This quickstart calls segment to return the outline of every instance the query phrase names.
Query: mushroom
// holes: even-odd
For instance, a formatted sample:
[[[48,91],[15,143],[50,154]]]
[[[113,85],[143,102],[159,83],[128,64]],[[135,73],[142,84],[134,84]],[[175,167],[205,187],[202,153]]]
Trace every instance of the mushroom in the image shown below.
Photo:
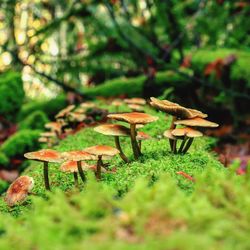
[[[152,97],[149,99],[151,100],[150,103],[151,106],[157,109],[173,116],[173,118],[169,129],[175,129],[176,125],[175,122],[178,118],[185,119],[193,118],[198,117],[204,118],[207,117],[207,114],[205,114],[200,111],[193,109],[186,108],[176,103],[168,101],[169,100],[160,100],[156,98]],[[176,143],[176,141],[169,138],[169,140],[170,146],[173,151],[176,151],[175,147]]]
[[[48,171],[48,164],[49,162],[54,163],[59,163],[62,161],[61,154],[58,152],[54,150],[48,149],[44,149],[37,151],[33,152],[29,152],[25,154],[24,153],[24,157],[31,160],[35,160],[43,163],[44,182],[46,190],[50,190],[49,178]]]
[[[42,143],[47,143],[49,148],[50,146],[51,148],[52,144],[56,141],[56,133],[52,132],[44,132],[40,134],[41,137],[37,140]]]
[[[7,191],[6,195],[5,200],[8,206],[13,206],[17,203],[22,202],[25,200],[28,195],[28,194],[32,189],[34,185],[34,180],[32,177],[26,176],[21,176],[15,180],[10,186]]]
[[[138,141],[138,145],[141,152],[141,147],[143,139],[144,140],[148,140],[152,138],[152,137],[144,132],[140,131],[138,132],[137,133],[136,140]]]
[[[142,106],[137,104],[128,104],[128,107],[133,111],[143,112],[144,110]]]
[[[115,106],[116,108],[116,112],[120,111],[119,110],[119,107],[123,105],[123,102],[121,100],[117,99],[116,99],[112,101],[111,105]]]
[[[71,151],[62,153],[62,158],[68,161],[73,161],[77,162],[77,166],[78,172],[83,182],[86,182],[86,177],[83,171],[82,166],[82,162],[80,161],[90,160],[94,160],[98,159],[91,154],[87,153],[88,152],[81,150],[77,150],[79,151]]]
[[[181,137],[183,140],[180,147],[178,151],[178,153],[186,153],[190,147],[192,143],[194,138],[203,136],[203,132],[202,134],[200,131],[192,129],[193,128],[186,127],[184,128],[177,128],[173,130],[172,130],[171,134],[176,137]],[[188,142],[187,140],[188,138]]]
[[[101,178],[101,168],[103,165],[103,164],[102,160],[104,156],[112,157],[119,153],[119,152],[120,151],[115,148],[109,146],[103,145],[96,145],[98,146],[94,146],[87,148],[85,148],[84,151],[88,153],[98,157],[97,163],[96,176],[97,180],[100,180]]]
[[[128,104],[134,104],[141,105],[145,105],[146,103],[145,99],[141,98],[132,98],[128,99],[124,99],[124,102]]]
[[[67,116],[75,107],[75,105],[70,105],[60,111],[55,117],[57,120],[59,118],[63,118]]]
[[[105,125],[101,125],[94,128],[94,132],[95,131],[102,134],[110,136],[114,136],[115,143],[116,147],[119,151],[119,152],[120,157],[125,161],[123,162],[129,163],[129,161],[128,159],[122,150],[120,143],[119,137],[124,136],[122,137],[129,136],[130,136],[130,130],[126,127],[121,125],[115,124],[103,124]]]
[[[133,113],[114,114],[112,114],[108,115],[108,118],[114,119],[120,121],[126,122],[130,124],[130,135],[132,147],[135,159],[138,159],[141,153],[138,145],[136,139],[137,132],[136,131],[136,124],[145,124],[153,122],[157,120],[159,118],[148,114],[135,112],[131,112]]]
[[[61,165],[60,170],[63,172],[69,173],[73,173],[74,178],[74,182],[76,189],[79,185],[78,184],[78,174],[79,170],[78,169],[78,165],[76,161],[68,161],[66,162],[65,162]],[[91,167],[90,165],[86,163],[82,163],[81,166],[82,167],[85,169],[87,169]]]
[[[176,126],[177,125],[193,126],[196,127],[217,127],[220,125],[216,123],[215,123],[199,117],[194,117],[196,118],[182,120],[178,120],[174,122]]]
[[[80,106],[81,107],[87,109],[93,108],[96,107],[96,104],[92,102],[83,102],[85,103],[81,103]]]
[[[50,129],[53,133],[54,131],[59,139],[62,133],[62,127],[63,125],[59,122],[50,122],[46,124],[45,123],[45,128]]]

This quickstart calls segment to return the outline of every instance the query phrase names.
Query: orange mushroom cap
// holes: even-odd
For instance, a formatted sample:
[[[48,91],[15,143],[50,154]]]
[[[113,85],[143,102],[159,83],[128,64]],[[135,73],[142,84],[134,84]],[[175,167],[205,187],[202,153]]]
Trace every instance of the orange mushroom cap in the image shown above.
[[[94,146],[87,148],[84,149],[85,152],[98,156],[113,156],[119,153],[119,152],[120,151],[115,148],[109,146],[103,145],[96,145],[98,146]]]
[[[132,113],[113,114],[109,114],[108,117],[109,118],[114,119],[119,121],[123,121],[132,124],[146,124],[158,120],[158,117],[157,117],[144,113],[134,112],[130,112]]]
[[[75,107],[75,105],[70,105],[60,111],[55,117],[56,118],[61,118],[67,116]]]
[[[10,186],[7,191],[6,195],[5,200],[8,205],[9,206],[13,206],[17,203],[21,202],[25,200],[29,192],[30,192],[34,185],[34,179],[28,176],[21,176],[15,180]]]
[[[195,118],[182,120],[178,120],[174,122],[174,124],[179,125],[191,126],[204,127],[216,127],[220,126],[218,124],[207,120],[202,118],[197,117]]]
[[[81,150],[74,150],[76,151],[63,152],[61,155],[61,157],[69,161],[77,161],[92,160],[96,160],[97,158],[91,154],[85,151]]]
[[[146,103],[145,99],[141,98],[132,98],[128,99],[124,99],[124,102],[128,104],[134,104],[141,105],[145,105]]]
[[[77,161],[69,161],[65,162],[61,165],[60,170],[63,172],[71,173],[78,172]],[[82,169],[85,170],[91,169],[92,166],[86,163],[87,162],[82,162],[81,165]]]
[[[40,161],[47,162],[51,162],[58,163],[62,161],[61,155],[62,154],[54,150],[48,149],[43,149],[38,151],[33,152],[29,152],[24,154],[24,157],[28,159]]]
[[[101,125],[94,128],[94,131],[98,132],[105,135],[116,136],[130,136],[130,129],[124,126],[117,124],[103,124],[105,125]]]
[[[152,138],[152,137],[144,132],[141,131],[137,132],[137,134],[136,139],[139,140],[147,140]]]
[[[173,133],[171,134],[177,137],[181,137],[186,136],[190,138],[200,137],[203,136],[203,132],[202,134],[200,131],[187,127],[183,128],[179,128],[173,129],[171,133]]]

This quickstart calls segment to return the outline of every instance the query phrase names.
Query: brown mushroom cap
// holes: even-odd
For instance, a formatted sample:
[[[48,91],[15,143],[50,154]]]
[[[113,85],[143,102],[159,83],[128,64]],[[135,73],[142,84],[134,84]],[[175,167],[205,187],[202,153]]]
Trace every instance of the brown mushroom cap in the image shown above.
[[[48,149],[44,149],[37,151],[33,152],[29,152],[25,154],[24,153],[24,157],[28,159],[40,161],[47,162],[51,162],[58,163],[62,161],[61,155],[62,154],[54,150]]]
[[[62,126],[63,125],[58,122],[50,122],[46,124],[45,123],[45,128],[50,129],[53,131],[61,132]]]
[[[163,134],[163,136],[169,139],[176,140],[178,139],[172,134],[173,129],[170,129],[166,130]]]
[[[5,200],[9,207],[10,206],[14,206],[16,203],[24,201],[28,194],[30,192],[34,185],[34,179],[28,176],[21,176],[15,180],[10,186],[7,191],[6,195]]]
[[[86,116],[85,114],[81,114],[76,112],[71,112],[73,113],[69,113],[68,118],[71,122],[82,122],[85,118],[86,120]]]
[[[56,118],[60,118],[64,117],[70,113],[75,107],[75,105],[70,105],[60,111],[55,117]]]
[[[176,103],[171,102],[167,100],[160,100],[156,98],[152,97],[149,99],[151,100],[150,105],[157,109],[169,114],[175,116],[185,119],[186,118],[200,117],[204,118],[207,117],[207,114],[205,114],[197,110],[193,109],[186,108]]]
[[[112,101],[111,105],[112,105],[117,107],[123,105],[123,102],[120,100],[116,99]]]
[[[197,117],[192,119],[179,120],[175,121],[174,124],[179,125],[191,126],[204,127],[216,127],[220,126],[216,123],[206,120],[202,118]]]
[[[43,132],[39,135],[42,137],[46,137],[47,138],[52,137],[56,137],[56,134],[53,132]]]
[[[109,116],[106,117],[120,121],[123,121],[132,124],[146,124],[158,120],[158,117],[152,116],[148,114],[144,113],[134,112],[130,113],[114,114],[107,115]]]
[[[38,140],[38,142],[45,143],[46,143],[50,140],[49,139],[48,137],[40,137]]]
[[[145,99],[141,98],[132,98],[128,99],[124,99],[124,102],[128,104],[134,104],[141,105],[145,105],[146,103]]]
[[[94,128],[94,131],[98,132],[105,135],[116,136],[130,136],[130,129],[124,126],[116,124],[103,124],[105,125],[101,125]]]
[[[136,111],[143,111],[144,109],[141,105],[135,104],[129,104],[128,107],[133,110]]]
[[[179,128],[173,129],[171,133],[173,133],[171,134],[177,137],[181,137],[186,136],[190,138],[200,137],[203,136],[203,132],[202,134],[200,131],[192,129],[193,128],[186,127],[184,128]]]
[[[69,161],[65,162],[61,165],[60,170],[63,172],[71,173],[78,172],[77,161]],[[92,166],[86,163],[87,162],[82,162],[81,165],[82,169],[85,170],[91,169]]]
[[[147,140],[152,138],[152,137],[144,132],[140,131],[138,132],[137,133],[136,139],[140,141],[143,140]]]
[[[77,151],[73,151],[65,152],[61,153],[61,157],[66,160],[71,161],[78,161],[91,160],[95,160],[97,159],[94,155],[82,150],[75,150]]]
[[[95,103],[89,102],[83,102],[85,103],[81,103],[80,106],[80,107],[88,109],[88,108],[92,108],[96,107]]]
[[[98,146],[94,146],[87,148],[85,148],[84,151],[90,154],[98,156],[113,156],[119,153],[119,152],[120,151],[115,148],[109,146],[103,145],[96,145]]]

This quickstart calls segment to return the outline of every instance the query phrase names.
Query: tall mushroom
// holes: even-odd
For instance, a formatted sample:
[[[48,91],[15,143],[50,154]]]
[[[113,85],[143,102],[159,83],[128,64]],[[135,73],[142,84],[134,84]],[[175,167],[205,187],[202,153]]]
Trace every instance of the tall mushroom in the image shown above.
[[[29,152],[25,154],[24,155],[25,158],[32,160],[43,162],[43,166],[44,182],[46,190],[50,190],[49,178],[48,171],[48,163],[59,163],[62,161],[61,154],[58,152],[54,150],[48,149],[45,149],[41,150],[33,152]]]
[[[109,146],[103,145],[96,145],[98,146],[94,146],[87,148],[85,148],[84,151],[88,153],[98,157],[97,164],[96,176],[97,180],[100,180],[101,178],[101,168],[103,165],[103,161],[102,163],[103,157],[107,156],[108,158],[111,157],[116,156],[114,155],[119,154],[119,150],[118,150],[115,148]]]
[[[119,150],[119,154],[123,161],[127,163],[129,162],[128,158],[127,157],[124,153],[121,147],[119,137],[123,137],[130,136],[130,130],[126,127],[121,125],[115,124],[103,124],[105,125],[101,125],[94,128],[94,131],[109,136],[113,136],[115,141],[115,145],[118,150]]]
[[[145,124],[153,122],[157,120],[159,118],[148,114],[135,112],[131,112],[133,113],[114,114],[112,114],[108,115],[108,118],[114,119],[120,121],[126,122],[130,124],[130,135],[132,147],[135,159],[138,159],[141,153],[138,145],[136,139],[137,132],[136,129],[136,124]]]
[[[91,160],[95,160],[98,158],[88,153],[87,152],[82,150],[77,150],[79,151],[71,151],[62,153],[62,158],[68,161],[73,161],[77,162],[77,164],[78,172],[83,182],[86,182],[86,177],[83,171],[82,166],[82,161]]]
[[[74,184],[77,189],[79,185],[78,182],[78,174],[79,170],[78,169],[78,165],[76,161],[68,161],[66,162],[65,162],[61,165],[60,170],[63,172],[69,173],[73,173],[74,180]],[[83,167],[85,169],[92,167],[90,165],[86,163],[82,163],[81,167]]]
[[[186,108],[176,103],[168,101],[169,100],[160,100],[156,98],[152,97],[150,99],[150,105],[155,108],[157,109],[173,116],[173,118],[169,129],[175,129],[176,126],[175,121],[178,119],[186,119],[198,117],[203,118],[207,117],[207,114],[205,114],[200,111],[193,109]],[[176,144],[176,140],[170,139],[169,137],[169,140],[170,146],[173,151],[175,151]]]
[[[8,206],[14,206],[16,203],[23,202],[26,198],[33,187],[34,185],[34,181],[32,177],[26,176],[21,176],[15,180],[10,186],[7,191],[6,194],[5,200]]]

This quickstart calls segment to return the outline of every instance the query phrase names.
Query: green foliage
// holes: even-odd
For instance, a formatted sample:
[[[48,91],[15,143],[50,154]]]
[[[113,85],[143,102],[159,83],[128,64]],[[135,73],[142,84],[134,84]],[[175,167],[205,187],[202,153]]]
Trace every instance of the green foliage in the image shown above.
[[[39,130],[43,130],[44,128],[44,126],[49,120],[45,112],[37,110],[39,111],[35,111],[29,115],[22,121],[19,124],[19,128],[22,129],[28,129]]]
[[[7,157],[4,153],[0,152],[0,166],[5,166],[9,163],[9,159]]]
[[[8,71],[9,72],[2,73],[0,76],[0,116],[2,116],[6,119],[10,121],[15,121],[17,115],[22,105],[24,97],[23,83],[20,74],[16,72]]]
[[[5,191],[6,191],[9,185],[9,183],[3,180],[0,180],[0,194],[1,194]]]
[[[202,249],[240,250],[247,249],[250,243],[249,238],[250,203],[246,196],[250,191],[250,183],[247,177],[240,177],[228,171],[220,172],[209,166],[204,172],[197,175],[193,194],[187,195],[179,190],[174,179],[168,174],[161,175],[158,181],[153,185],[148,186],[148,180],[144,179],[138,180],[131,191],[119,200],[113,198],[114,190],[111,188],[91,180],[82,192],[71,191],[70,195],[58,190],[49,194],[47,199],[36,197],[31,198],[33,202],[32,209],[24,212],[16,219],[4,213],[0,215],[0,249],[18,249],[21,245],[23,249],[31,249],[35,246],[40,249],[90,249],[139,249],[143,250],[158,249],[181,249],[185,250]]]
[[[24,153],[30,151],[40,148],[40,143],[39,145],[38,140],[40,132],[39,130],[30,130],[26,129],[28,130],[22,130],[17,132],[6,140],[0,147],[0,151],[5,154],[8,158],[11,158],[17,156],[23,156]]]
[[[144,83],[147,77],[143,76],[137,76],[139,77],[125,78],[119,78],[107,81],[101,85],[92,88],[88,88],[84,89],[84,93],[90,96],[103,96],[107,97],[114,96],[118,96],[124,94],[130,97],[138,96],[142,96],[143,86]],[[167,71],[163,72],[159,72],[156,74],[155,83],[158,89],[159,89],[159,93],[165,89],[173,86],[177,86],[180,84],[185,84],[187,81],[182,77],[178,75],[171,71]]]
[[[28,102],[28,103],[23,105],[20,113],[18,117],[19,121],[23,120],[26,117],[35,111],[42,111],[47,114],[47,116],[51,119],[53,119],[55,114],[56,114],[67,105],[67,103],[65,95],[61,95],[49,101],[34,101]]]

